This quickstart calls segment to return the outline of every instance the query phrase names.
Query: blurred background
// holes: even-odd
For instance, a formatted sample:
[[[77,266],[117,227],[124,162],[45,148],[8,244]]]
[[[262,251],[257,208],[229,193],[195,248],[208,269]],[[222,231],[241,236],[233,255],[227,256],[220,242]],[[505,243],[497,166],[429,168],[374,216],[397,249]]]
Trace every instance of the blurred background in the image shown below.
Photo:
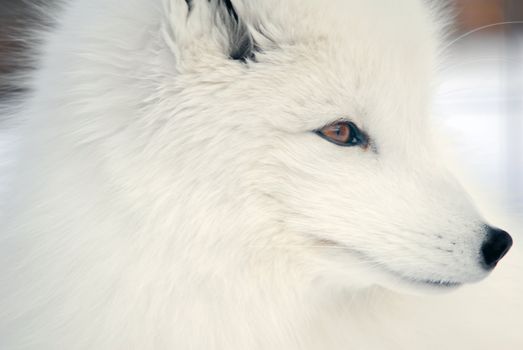
[[[467,178],[466,183],[481,189],[487,196],[489,201],[513,217],[523,217],[523,0],[450,0],[456,11],[456,29],[450,39],[445,61],[441,67],[441,78],[436,100],[434,113],[437,122],[443,126],[445,133],[453,143],[459,165]],[[0,0],[0,100],[9,98],[16,91],[10,84],[8,73],[15,72],[25,65],[21,59],[13,59],[15,52],[23,50],[26,43],[18,33],[40,17],[33,11],[29,11],[29,4],[52,4],[54,0]]]
[[[454,143],[459,165],[467,180],[473,187],[480,188],[486,199],[512,217],[521,222],[523,214],[523,0],[452,0],[457,11],[456,31],[450,39],[445,61],[441,68],[440,84],[437,95],[435,107],[435,116]]]

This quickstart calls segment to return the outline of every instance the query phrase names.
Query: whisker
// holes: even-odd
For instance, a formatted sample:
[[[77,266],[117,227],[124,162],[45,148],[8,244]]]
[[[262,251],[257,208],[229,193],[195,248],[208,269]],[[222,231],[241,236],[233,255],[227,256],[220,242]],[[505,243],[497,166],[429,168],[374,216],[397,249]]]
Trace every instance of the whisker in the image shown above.
[[[445,51],[453,45],[459,41],[471,35],[472,34],[482,30],[498,26],[513,24],[523,24],[523,21],[519,20],[521,21],[507,21],[494,23],[482,26],[471,30],[459,36],[455,39],[453,40],[442,49],[442,51]]]

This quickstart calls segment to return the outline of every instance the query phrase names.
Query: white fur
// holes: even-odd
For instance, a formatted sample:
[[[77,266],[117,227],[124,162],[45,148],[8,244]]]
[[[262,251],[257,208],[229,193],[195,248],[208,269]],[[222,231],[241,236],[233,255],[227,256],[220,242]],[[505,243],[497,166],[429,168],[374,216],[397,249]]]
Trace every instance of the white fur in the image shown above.
[[[412,296],[409,292],[446,288],[427,285],[426,281],[477,282],[488,275],[480,266],[479,248],[485,237],[482,219],[464,191],[445,168],[433,145],[428,116],[439,29],[434,14],[421,0],[306,0],[234,0],[233,5],[263,51],[245,63],[227,58],[227,32],[206,0],[194,0],[190,16],[184,0],[77,0],[67,7],[57,29],[47,37],[39,68],[32,79],[33,92],[21,112],[29,120],[24,130],[20,162],[0,240],[0,349],[185,349],[522,349],[520,280],[513,280],[509,262],[518,267],[514,252],[487,281],[440,296]],[[337,147],[310,131],[342,117],[353,121],[372,136],[373,148]]]

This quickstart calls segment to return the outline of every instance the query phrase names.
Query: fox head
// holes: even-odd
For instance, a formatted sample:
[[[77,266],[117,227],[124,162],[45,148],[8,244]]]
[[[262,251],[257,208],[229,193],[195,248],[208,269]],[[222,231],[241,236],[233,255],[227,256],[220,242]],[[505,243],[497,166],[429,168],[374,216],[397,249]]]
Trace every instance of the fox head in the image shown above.
[[[433,141],[429,120],[431,84],[439,41],[439,27],[435,10],[418,0],[395,2],[377,0],[324,2],[316,1],[173,1],[164,1],[165,17],[162,26],[162,40],[168,48],[161,57],[165,61],[163,74],[169,77],[157,94],[165,122],[152,143],[168,158],[176,160],[165,180],[169,185],[182,182],[185,207],[203,214],[191,214],[189,209],[182,210],[212,235],[204,237],[215,247],[229,244],[242,247],[243,251],[266,250],[304,261],[316,277],[358,288],[376,284],[394,287],[448,288],[479,280],[486,276],[511,246],[511,238],[506,232],[489,226],[479,215],[470,199],[441,161]]]
[[[64,73],[57,65],[57,74],[67,74],[68,93],[82,103],[60,103],[71,112],[61,121],[61,129],[70,123],[75,137],[84,139],[81,143],[101,148],[104,170],[119,194],[133,203],[132,210],[143,232],[162,232],[152,236],[166,256],[189,262],[188,256],[203,256],[216,262],[201,274],[219,275],[220,268],[227,265],[237,270],[263,262],[284,268],[274,270],[283,275],[306,274],[309,278],[352,288],[375,286],[444,289],[483,279],[512,245],[508,233],[491,227],[482,219],[464,190],[444,166],[433,143],[429,117],[431,90],[440,34],[438,11],[419,0],[317,1],[161,0],[156,7],[144,6],[140,19],[161,18],[148,27],[115,25],[109,37],[80,37],[69,64],[81,67]],[[73,124],[85,114],[90,123]]]

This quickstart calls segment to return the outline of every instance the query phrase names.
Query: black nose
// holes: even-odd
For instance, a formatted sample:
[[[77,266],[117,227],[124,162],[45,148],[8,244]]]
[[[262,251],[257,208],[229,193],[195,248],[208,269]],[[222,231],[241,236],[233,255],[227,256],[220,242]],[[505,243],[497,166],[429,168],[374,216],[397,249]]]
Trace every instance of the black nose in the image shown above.
[[[487,269],[493,269],[496,265],[503,257],[508,251],[512,245],[512,239],[510,235],[506,232],[502,230],[496,228],[488,227],[488,232],[487,237],[485,241],[482,246],[481,250],[484,260],[484,264]]]

